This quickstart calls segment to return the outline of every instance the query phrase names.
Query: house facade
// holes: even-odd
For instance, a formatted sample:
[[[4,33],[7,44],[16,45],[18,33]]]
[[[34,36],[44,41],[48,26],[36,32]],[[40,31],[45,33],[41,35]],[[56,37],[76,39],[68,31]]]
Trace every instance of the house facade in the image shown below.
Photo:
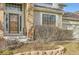
[[[77,13],[66,12],[65,14],[64,12],[62,24],[62,28],[68,30],[72,30],[73,32],[73,38],[78,39],[79,39],[79,14]]]
[[[32,4],[23,4],[9,3],[3,3],[5,4],[1,3],[0,6],[0,35],[4,37],[6,39],[21,39],[19,38],[24,39],[26,40],[28,36],[29,37],[28,33],[30,33],[32,29],[33,25],[33,10],[32,6],[33,8]]]
[[[76,23],[77,25],[78,21],[77,23],[78,18],[76,21],[76,22],[75,21],[71,21],[72,20],[67,19],[68,18],[62,15],[64,15],[64,11],[63,10],[64,4],[54,3],[21,3],[23,4],[19,3],[0,3],[0,36],[2,36],[6,39],[8,40],[8,39],[12,40],[17,39],[20,41],[26,41],[31,38],[33,38],[34,26],[37,25],[45,25],[43,24],[51,25],[53,24],[60,28],[63,28],[63,25],[68,23],[70,21],[73,23]],[[68,20],[67,23],[63,23],[66,21],[64,20]],[[71,19],[73,17],[69,18]]]

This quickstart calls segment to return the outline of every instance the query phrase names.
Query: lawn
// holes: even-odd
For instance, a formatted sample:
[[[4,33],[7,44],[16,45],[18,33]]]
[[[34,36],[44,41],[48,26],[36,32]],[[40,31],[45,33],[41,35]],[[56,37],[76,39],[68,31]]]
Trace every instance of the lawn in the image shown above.
[[[77,41],[73,41],[69,42],[55,42],[56,45],[61,45],[65,48],[65,52],[64,55],[79,55],[79,42]]]
[[[45,50],[49,50],[53,49],[51,50],[59,48],[55,45],[51,43],[31,43],[29,44],[25,44],[21,47],[14,50],[15,53],[23,52],[32,51],[38,51],[41,50],[39,51],[43,50],[41,51]]]
[[[64,55],[79,55],[79,42],[73,42],[75,41],[71,42],[63,42],[59,41],[57,42],[53,42],[42,44],[43,43],[39,44],[26,44],[22,46],[22,47],[15,50],[14,51],[15,53],[20,52],[28,51],[37,50],[45,50],[56,49],[57,47],[57,45],[61,45],[65,48],[65,52]]]
[[[24,52],[30,51],[43,50],[47,50],[56,49],[57,47],[57,45],[61,45],[65,48],[65,52],[64,55],[79,55],[79,42],[74,42],[76,41],[70,42],[66,42],[62,41],[64,42],[58,41],[54,41],[56,42],[43,43],[29,43],[31,44],[28,43],[24,44],[20,47],[13,50],[6,50],[0,51],[1,54],[12,54]]]
[[[62,45],[66,48],[66,50],[65,54],[70,55],[79,55],[79,42],[74,42],[76,43],[70,43]]]

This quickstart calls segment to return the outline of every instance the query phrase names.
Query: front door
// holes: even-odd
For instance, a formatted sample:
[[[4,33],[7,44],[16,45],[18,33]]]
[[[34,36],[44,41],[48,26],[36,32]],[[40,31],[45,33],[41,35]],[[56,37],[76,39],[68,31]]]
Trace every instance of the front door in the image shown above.
[[[19,22],[19,15],[17,14],[9,14],[9,33],[15,33],[13,34],[19,33],[19,25],[20,27]]]
[[[21,35],[23,34],[23,21],[22,17],[24,17],[20,14],[14,13],[8,13],[6,14],[5,25],[5,34],[14,35],[16,34]]]
[[[5,10],[6,8],[5,14],[4,27],[5,28],[4,31],[6,32],[3,32],[7,35],[14,35],[18,34],[19,35],[23,35],[23,31],[24,23],[24,13],[23,15],[24,11],[23,4],[10,3],[6,3],[5,6],[6,7]]]

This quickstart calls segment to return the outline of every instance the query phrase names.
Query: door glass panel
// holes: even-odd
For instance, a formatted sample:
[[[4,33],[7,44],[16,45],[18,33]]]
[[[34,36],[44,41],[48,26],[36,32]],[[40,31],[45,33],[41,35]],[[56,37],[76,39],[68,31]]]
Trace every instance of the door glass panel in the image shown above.
[[[19,26],[19,22],[18,24],[19,20],[19,15],[17,14],[9,14],[9,32],[12,33],[18,33]]]
[[[8,31],[9,26],[8,25],[9,21],[8,23],[8,15],[6,13],[6,31]]]

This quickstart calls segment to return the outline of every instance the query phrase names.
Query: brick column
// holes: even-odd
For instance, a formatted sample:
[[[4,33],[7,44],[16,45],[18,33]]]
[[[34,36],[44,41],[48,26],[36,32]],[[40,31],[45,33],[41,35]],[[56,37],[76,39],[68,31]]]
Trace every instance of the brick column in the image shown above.
[[[4,4],[2,3],[0,3],[0,34],[2,37],[3,33],[3,26],[4,14]]]
[[[25,17],[26,25],[27,35],[29,38],[33,38],[34,27],[34,23],[33,14],[33,5],[31,3],[27,3],[26,6],[26,10],[25,14],[26,18]]]
[[[3,27],[4,23],[3,25],[4,19],[4,3],[0,3],[0,49],[5,49],[6,47],[6,42],[3,36]]]

